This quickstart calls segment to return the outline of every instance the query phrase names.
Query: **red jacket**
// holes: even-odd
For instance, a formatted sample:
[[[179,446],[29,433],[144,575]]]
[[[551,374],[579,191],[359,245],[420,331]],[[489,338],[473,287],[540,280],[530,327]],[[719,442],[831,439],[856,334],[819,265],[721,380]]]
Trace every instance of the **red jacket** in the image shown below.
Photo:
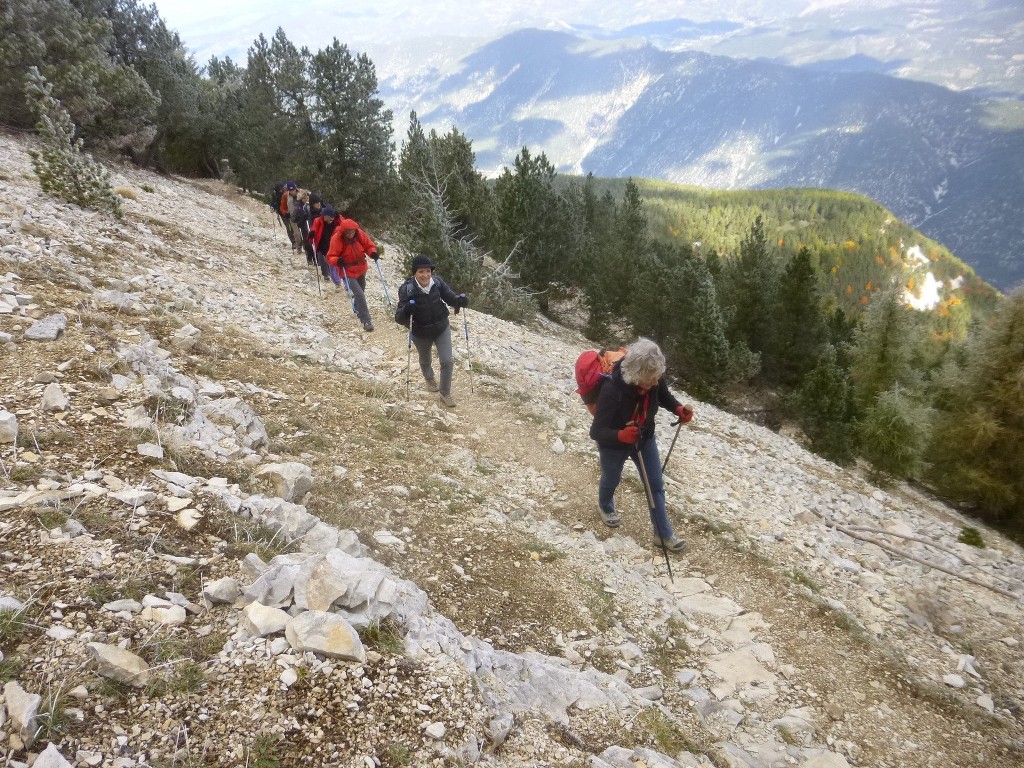
[[[342,265],[348,277],[356,280],[367,272],[366,256],[377,253],[377,247],[369,237],[362,231],[354,220],[342,218],[336,227],[331,239],[330,244],[326,257],[327,262],[332,266],[338,267],[340,274]],[[347,230],[355,230],[355,236],[351,239],[345,238],[343,233]]]
[[[330,244],[329,242],[321,242],[325,231],[329,232],[327,236],[336,231],[342,219],[336,218],[329,226],[323,216],[317,216],[310,226],[309,238],[313,245],[317,253],[325,253]]]

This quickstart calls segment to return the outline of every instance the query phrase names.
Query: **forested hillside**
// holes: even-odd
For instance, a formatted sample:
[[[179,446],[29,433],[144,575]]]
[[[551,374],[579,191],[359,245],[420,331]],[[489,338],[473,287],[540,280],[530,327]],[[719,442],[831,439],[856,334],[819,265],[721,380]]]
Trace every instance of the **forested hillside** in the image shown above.
[[[100,161],[118,154],[167,173],[225,178],[265,201],[275,181],[289,179],[366,225],[385,232],[408,252],[428,252],[443,274],[472,294],[475,308],[522,321],[543,313],[584,330],[596,346],[648,335],[663,347],[680,386],[715,403],[755,402],[764,422],[793,429],[815,450],[840,464],[866,460],[879,481],[917,479],[968,505],[975,514],[1019,532],[1024,516],[1024,397],[1019,386],[1024,358],[1021,292],[1003,299],[948,253],[866,198],[811,190],[724,194],[677,189],[645,182],[560,177],[546,156],[527,147],[491,182],[479,174],[472,142],[456,127],[443,134],[424,130],[414,112],[397,155],[390,114],[379,98],[374,63],[337,40],[318,52],[295,46],[282,31],[254,40],[244,64],[214,59],[199,67],[153,9],[132,0],[28,0],[16,9],[5,5],[0,18],[0,98],[8,128],[39,133],[34,169],[47,194],[120,215],[119,200]]]

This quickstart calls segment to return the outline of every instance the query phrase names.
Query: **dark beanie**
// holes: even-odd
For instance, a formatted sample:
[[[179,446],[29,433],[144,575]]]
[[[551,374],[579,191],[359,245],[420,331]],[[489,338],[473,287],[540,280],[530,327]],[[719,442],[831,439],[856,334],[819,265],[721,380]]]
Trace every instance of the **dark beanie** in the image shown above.
[[[434,266],[428,256],[424,254],[418,254],[413,258],[412,265],[412,271],[415,272],[422,268],[428,268],[433,270]]]
[[[330,205],[326,205],[322,211],[322,215],[326,217],[335,217],[336,215],[335,209]]]

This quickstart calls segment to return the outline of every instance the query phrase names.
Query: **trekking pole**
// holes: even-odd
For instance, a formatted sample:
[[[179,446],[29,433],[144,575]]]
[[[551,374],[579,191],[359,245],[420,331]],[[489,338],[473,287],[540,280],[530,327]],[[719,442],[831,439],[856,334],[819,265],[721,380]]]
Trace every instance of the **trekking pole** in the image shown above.
[[[654,511],[655,505],[652,491],[644,460],[638,445],[634,445],[634,455],[637,460],[641,475],[650,512]],[[658,538],[660,542],[662,551],[667,566],[670,582],[674,583],[670,560],[664,540],[661,535],[656,532]]]
[[[670,426],[676,426],[676,430],[668,452],[664,460],[662,467],[662,472],[664,472],[677,440],[683,423],[681,418],[680,418]]]
[[[350,299],[352,310],[354,314],[358,314],[356,308],[354,296],[350,288],[349,281],[345,267],[339,263],[339,265],[342,274],[345,288],[347,294]]]
[[[468,368],[471,386],[471,393],[475,392],[474,391],[472,363],[468,327],[468,321],[466,313],[468,313],[468,308],[463,308],[464,316],[463,314],[464,322],[464,332],[467,349],[467,354]]]
[[[315,272],[317,281],[319,295],[321,299],[323,296],[321,284],[321,277],[319,263],[314,255],[314,262],[312,266]]]
[[[385,280],[383,273],[378,260],[374,259],[373,261],[381,281],[384,294],[389,308],[393,306]]]
[[[410,393],[411,381],[411,352],[413,344],[412,338],[411,321],[408,336],[407,369],[407,402],[411,397]]]

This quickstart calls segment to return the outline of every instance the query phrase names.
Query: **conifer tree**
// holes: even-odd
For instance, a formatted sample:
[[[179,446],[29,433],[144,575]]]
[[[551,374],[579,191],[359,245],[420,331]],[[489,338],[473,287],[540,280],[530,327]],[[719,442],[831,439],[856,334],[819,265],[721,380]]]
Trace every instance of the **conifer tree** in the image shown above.
[[[740,245],[739,258],[729,264],[729,298],[734,310],[731,321],[730,341],[745,343],[751,351],[762,355],[762,369],[769,369],[775,330],[773,325],[778,286],[778,268],[768,246],[762,218],[759,214]]]
[[[896,385],[913,388],[916,383],[916,377],[912,364],[917,338],[916,328],[910,310],[903,305],[896,289],[877,293],[870,303],[854,336],[854,342],[850,351],[856,404],[863,411],[872,406],[876,397]]]
[[[978,514],[988,521],[1009,529],[1019,536],[1024,530],[1024,372],[1024,289],[1019,289],[1001,302],[989,324],[968,340],[962,362],[950,362],[936,389],[934,431],[928,456],[932,464],[929,476],[939,489],[950,497],[978,505]]]
[[[813,267],[809,250],[802,247],[789,261],[781,275],[775,321],[774,370],[778,382],[790,387],[795,386],[816,362],[825,332],[825,323],[817,286],[817,276]]]
[[[34,67],[29,70],[27,89],[30,105],[38,120],[37,127],[42,143],[41,149],[30,151],[33,168],[45,192],[85,208],[109,211],[119,218],[122,214],[121,199],[113,192],[108,171],[82,150],[82,140],[74,136],[75,130],[67,110],[51,95],[52,87]]]
[[[555,170],[543,153],[534,158],[525,146],[514,161],[513,169],[506,168],[496,181],[494,189],[496,214],[496,250],[500,253],[512,253],[512,265],[519,270],[522,280],[536,295],[541,310],[547,312],[552,294],[562,286],[561,264],[563,240],[567,235],[562,224],[562,214],[559,197],[554,188]]]
[[[813,451],[837,463],[845,465],[854,459],[855,440],[852,397],[848,371],[840,364],[836,348],[830,344],[825,344],[816,360],[814,367],[804,378],[791,400],[801,427],[808,438]]]
[[[899,384],[893,384],[891,388],[879,394],[865,412],[859,424],[859,439],[860,453],[871,463],[875,480],[916,478],[923,466],[923,457],[929,435],[931,411],[917,402],[902,389]]]

